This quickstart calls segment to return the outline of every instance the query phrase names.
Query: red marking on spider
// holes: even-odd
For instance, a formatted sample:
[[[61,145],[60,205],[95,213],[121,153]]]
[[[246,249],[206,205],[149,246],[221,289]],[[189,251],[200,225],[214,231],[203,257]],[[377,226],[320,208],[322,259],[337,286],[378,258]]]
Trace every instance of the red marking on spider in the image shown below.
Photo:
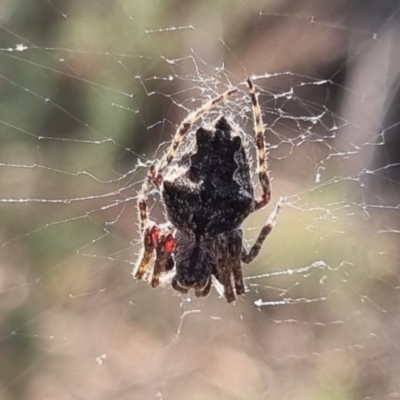
[[[160,230],[156,228],[153,228],[155,229],[151,232],[151,236],[154,246],[156,246],[159,240],[160,232]]]
[[[175,248],[175,244],[176,242],[174,238],[172,237],[170,237],[165,243],[164,247],[166,252],[168,253],[172,253],[173,252]]]

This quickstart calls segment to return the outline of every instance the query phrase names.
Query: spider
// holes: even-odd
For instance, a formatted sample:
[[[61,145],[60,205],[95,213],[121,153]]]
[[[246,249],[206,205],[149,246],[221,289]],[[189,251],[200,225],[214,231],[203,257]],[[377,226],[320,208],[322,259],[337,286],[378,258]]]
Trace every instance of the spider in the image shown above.
[[[202,127],[197,129],[195,136],[195,145],[184,153],[171,164],[183,139],[195,122],[215,105],[237,92],[237,88],[232,88],[214,98],[186,117],[179,126],[168,150],[160,160],[151,164],[139,195],[137,203],[143,247],[133,274],[136,279],[142,279],[149,267],[152,256],[155,250],[155,260],[150,283],[154,287],[159,286],[161,273],[177,268],[172,281],[172,287],[182,293],[188,293],[189,289],[193,289],[197,297],[209,295],[213,277],[222,284],[227,302],[233,302],[236,295],[242,295],[245,291],[241,262],[250,263],[258,254],[264,241],[272,229],[282,201],[279,201],[260,232],[255,243],[248,252],[243,245],[241,225],[245,218],[255,211],[261,209],[270,202],[271,194],[270,182],[267,170],[265,143],[261,111],[252,80],[248,77],[247,82],[253,110],[255,135],[258,159],[258,177],[262,192],[261,196],[256,199],[251,179],[247,150],[243,145],[241,138],[222,115],[217,121],[211,131]],[[149,220],[147,202],[149,187],[152,183],[159,190],[165,206],[168,222],[160,225]]]

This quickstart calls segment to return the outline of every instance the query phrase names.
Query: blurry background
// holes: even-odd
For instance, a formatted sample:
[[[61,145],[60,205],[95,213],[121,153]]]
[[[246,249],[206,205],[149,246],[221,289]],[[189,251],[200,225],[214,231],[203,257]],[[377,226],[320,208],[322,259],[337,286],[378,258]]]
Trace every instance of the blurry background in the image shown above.
[[[2,0],[0,10],[0,399],[174,399],[391,399],[400,397],[399,305],[400,173],[399,109],[400,33],[398,2],[363,0],[212,1],[54,0],[40,1]],[[274,201],[283,194],[288,200],[260,256],[244,269],[248,293],[230,305],[214,290],[206,299],[178,295],[168,285],[154,290],[145,282],[135,282],[131,275],[140,248],[135,203],[148,160],[161,155],[181,119],[203,102],[234,84],[240,93],[203,118],[205,124],[222,112],[234,121],[249,137],[249,151],[254,155],[251,106],[243,79],[253,74],[265,120]],[[247,218],[244,235],[252,244],[273,205]],[[162,208],[155,193],[151,203],[153,219],[162,221]]]

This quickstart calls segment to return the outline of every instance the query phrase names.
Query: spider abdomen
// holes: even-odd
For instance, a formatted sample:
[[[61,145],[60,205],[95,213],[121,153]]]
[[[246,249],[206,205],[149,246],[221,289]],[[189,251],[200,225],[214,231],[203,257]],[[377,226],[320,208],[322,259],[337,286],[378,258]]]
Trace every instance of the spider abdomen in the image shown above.
[[[247,164],[247,156],[240,137],[232,135],[232,129],[223,116],[217,123],[214,132],[200,127],[196,133],[196,150],[183,159],[175,166],[170,168],[164,179],[162,193],[168,217],[175,227],[187,233],[192,233],[196,236],[213,236],[237,228],[254,209],[254,197]]]

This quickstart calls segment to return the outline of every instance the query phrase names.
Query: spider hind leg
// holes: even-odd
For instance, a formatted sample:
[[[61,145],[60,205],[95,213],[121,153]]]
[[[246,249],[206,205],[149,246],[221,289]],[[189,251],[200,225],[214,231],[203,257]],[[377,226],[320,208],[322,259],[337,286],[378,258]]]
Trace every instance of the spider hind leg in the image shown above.
[[[148,188],[145,182],[140,193],[139,194],[137,203],[138,215],[140,223],[140,232],[143,240],[141,253],[138,260],[139,260],[133,274],[136,279],[142,279],[146,272],[149,266],[150,261],[155,247],[155,242],[157,237],[159,233],[159,229],[156,224],[150,223],[148,219],[147,204],[147,194]]]
[[[136,279],[142,279],[148,269],[152,256],[155,246],[154,241],[154,237],[158,235],[159,230],[158,230],[157,226],[153,225],[154,226],[149,226],[145,228],[143,238],[143,247],[141,253],[139,257],[139,261],[137,265],[134,269],[134,274],[133,274]]]
[[[147,203],[147,195],[148,187],[146,181],[139,196],[137,204],[140,223],[140,229],[142,237],[142,249],[138,263],[134,270],[133,275],[135,279],[142,279],[145,275],[149,267],[151,259],[155,249],[156,258],[151,280],[151,286],[155,287],[159,285],[160,276],[162,272],[170,270],[174,267],[174,262],[172,256],[175,246],[175,240],[171,231],[169,224],[158,225],[148,220]]]
[[[173,269],[174,263],[172,256],[175,246],[175,240],[171,232],[168,228],[162,228],[158,238],[158,242],[156,246],[156,258],[151,281],[150,283],[152,287],[156,287],[159,285],[161,273]]]
[[[162,181],[162,175],[165,169],[167,168],[174,158],[181,143],[191,127],[202,115],[213,108],[218,103],[225,100],[233,94],[237,92],[237,88],[232,88],[215,97],[202,105],[201,107],[189,114],[180,124],[173,138],[171,145],[159,162],[158,165],[154,164],[149,168],[148,177],[158,187]]]

